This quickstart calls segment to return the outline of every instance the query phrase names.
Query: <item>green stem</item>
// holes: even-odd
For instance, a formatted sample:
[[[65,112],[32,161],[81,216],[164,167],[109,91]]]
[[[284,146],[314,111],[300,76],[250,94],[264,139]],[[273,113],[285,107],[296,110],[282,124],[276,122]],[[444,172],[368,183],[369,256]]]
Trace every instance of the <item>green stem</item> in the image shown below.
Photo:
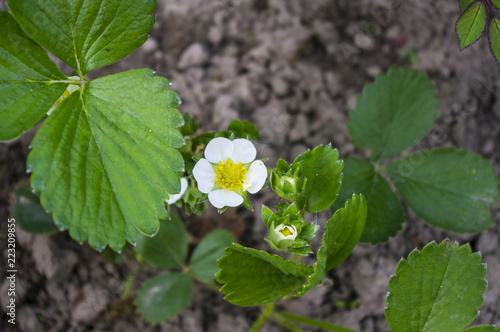
[[[274,303],[268,303],[263,309],[260,316],[259,317],[254,323],[249,331],[250,332],[257,332],[269,317],[273,314],[274,308]]]
[[[127,282],[124,290],[122,294],[122,299],[126,299],[127,298],[131,288],[134,280],[139,271],[141,270],[143,265],[141,264],[135,268],[131,273],[127,279]]]
[[[288,319],[279,314],[276,313],[275,312],[271,318],[276,322],[294,332],[302,332],[304,331],[292,323],[288,321]]]
[[[357,331],[346,328],[321,321],[316,320],[300,316],[290,313],[284,311],[274,314],[280,316],[284,319],[289,320],[324,329],[329,331],[342,332],[359,332]]]

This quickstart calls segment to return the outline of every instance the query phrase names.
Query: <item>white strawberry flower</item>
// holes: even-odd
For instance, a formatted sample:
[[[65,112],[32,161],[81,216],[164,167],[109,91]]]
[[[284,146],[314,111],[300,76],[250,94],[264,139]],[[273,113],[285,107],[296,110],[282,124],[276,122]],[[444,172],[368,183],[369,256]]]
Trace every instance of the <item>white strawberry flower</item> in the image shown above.
[[[166,203],[170,205],[175,203],[180,199],[187,189],[188,187],[188,182],[187,178],[181,178],[180,180],[181,184],[181,188],[179,193],[175,194],[169,196],[169,199],[165,200]]]
[[[297,231],[296,227],[292,225],[288,226],[287,225],[281,224],[274,229],[274,235],[276,242],[279,242],[283,240],[290,240],[294,241],[297,236]]]
[[[263,187],[267,177],[267,169],[261,160],[255,160],[257,152],[255,147],[249,140],[243,139],[237,139],[232,141],[226,138],[219,137],[212,140],[208,143],[204,153],[205,159],[200,159],[195,166],[193,170],[193,175],[198,184],[198,188],[202,193],[206,193],[211,204],[218,209],[225,207],[235,207],[240,205],[244,202],[247,192],[253,194],[257,192]]]

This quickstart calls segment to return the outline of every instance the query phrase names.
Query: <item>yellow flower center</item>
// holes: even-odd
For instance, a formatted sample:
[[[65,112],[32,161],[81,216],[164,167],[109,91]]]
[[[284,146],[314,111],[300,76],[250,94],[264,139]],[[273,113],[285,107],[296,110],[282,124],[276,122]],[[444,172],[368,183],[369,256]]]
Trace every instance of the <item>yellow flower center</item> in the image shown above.
[[[227,188],[232,191],[241,189],[243,186],[243,181],[247,179],[244,175],[249,171],[242,165],[241,161],[239,164],[235,164],[231,159],[227,159],[224,163],[221,160],[219,163],[219,167],[214,170],[217,175],[215,181],[221,185],[223,190]]]
[[[282,234],[282,235],[286,237],[292,235],[293,235],[293,233],[290,229],[290,228],[286,226],[281,230],[278,231]]]

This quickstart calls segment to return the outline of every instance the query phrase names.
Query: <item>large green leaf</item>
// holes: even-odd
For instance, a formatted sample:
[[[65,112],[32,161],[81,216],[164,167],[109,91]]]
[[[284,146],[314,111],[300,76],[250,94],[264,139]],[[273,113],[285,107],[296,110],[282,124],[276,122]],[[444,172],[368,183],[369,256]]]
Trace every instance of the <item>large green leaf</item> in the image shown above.
[[[2,32],[0,36],[0,142],[15,138],[35,125],[47,112],[51,106],[64,92],[68,84],[68,80],[48,57],[44,50],[25,34],[9,13],[0,10],[0,26]]]
[[[172,273],[168,274],[160,274],[150,279],[143,283],[139,291],[135,303],[138,311],[144,319],[153,324],[159,323],[175,316],[176,313],[188,306],[191,300],[192,290],[192,282],[186,274]]]
[[[416,331],[420,332],[433,331],[442,331],[457,332],[466,326],[477,317],[479,308],[485,300],[482,294],[486,289],[486,282],[483,278],[486,272],[486,267],[481,262],[481,255],[477,253],[472,253],[469,245],[458,246],[457,244],[451,245],[445,242],[438,245],[434,241],[425,246],[421,253],[417,250],[412,251],[406,260],[401,260],[397,267],[395,275],[391,277],[389,284],[389,292],[387,297],[385,313],[387,320],[392,331]]]
[[[344,180],[337,200],[331,208],[332,213],[341,208],[345,201],[350,198],[353,193],[358,193],[362,194],[366,197],[367,205],[367,212],[366,221],[361,239],[362,242],[369,242],[375,244],[381,242],[386,241],[391,237],[396,235],[398,231],[402,229],[402,225],[405,221],[403,208],[399,200],[387,182],[375,169],[371,164],[362,160],[355,158],[349,158],[345,160],[344,173]]]
[[[218,269],[217,264],[217,259],[223,256],[225,248],[230,246],[234,240],[232,234],[224,230],[214,230],[205,236],[195,249],[190,260],[189,271],[190,275],[199,280],[205,282],[212,282]]]
[[[294,164],[298,162],[302,165],[302,172],[301,177],[303,181],[306,179],[306,184],[304,189],[297,199],[297,204],[300,209],[304,209],[308,212],[313,213],[321,211],[325,209],[333,203],[337,198],[342,179],[343,160],[338,160],[339,154],[337,149],[333,149],[329,143],[327,146],[317,146],[314,150],[305,152],[294,161]]]
[[[188,247],[186,230],[182,221],[177,216],[172,216],[170,220],[162,220],[160,223],[160,228],[157,234],[152,238],[139,234],[135,250],[139,257],[145,261],[160,268],[180,268],[184,266]]]
[[[154,24],[155,17],[151,14],[155,6],[155,0],[123,0],[119,1],[111,0],[74,0],[70,1],[64,0],[7,0],[8,7],[14,17],[28,35],[45,48],[83,75],[97,68],[113,63],[131,53],[147,40],[147,34]]]
[[[225,255],[216,262],[220,269],[216,276],[218,282],[224,284],[220,291],[224,294],[226,294],[225,299],[236,305],[243,306],[255,306],[274,301],[296,290],[306,282],[307,278],[313,271],[313,267],[301,264],[297,264],[291,261],[285,261],[280,257],[276,255],[271,255],[266,252],[244,247],[238,244],[234,244],[225,250]]]
[[[174,92],[167,90],[169,83],[165,78],[152,77],[153,71],[144,69],[131,71],[108,76],[86,83],[83,88],[67,97],[42,126],[32,142],[33,149],[28,158],[28,169],[33,172],[31,182],[34,189],[40,191],[42,205],[53,213],[54,221],[59,228],[68,229],[72,237],[79,242],[88,241],[93,248],[102,249],[108,244],[115,250],[120,251],[127,240],[133,244],[136,240],[137,230],[147,235],[154,235],[159,229],[159,220],[167,217],[163,202],[168,196],[180,190],[180,180],[175,172],[183,169],[183,159],[176,149],[184,141],[176,128],[183,123],[182,115],[174,108],[180,103],[178,97]]]
[[[347,201],[344,208],[338,210],[326,223],[322,244],[317,254],[317,260],[314,266],[314,273],[309,276],[307,283],[293,296],[297,297],[302,295],[319,284],[327,271],[337,266],[347,258],[354,248],[360,237],[363,230],[366,218],[366,201],[362,195],[353,195],[351,200]]]
[[[391,158],[410,147],[423,138],[432,127],[434,122],[438,115],[437,111],[438,105],[437,94],[427,77],[415,70],[393,68],[386,73],[379,74],[376,78],[374,84],[365,85],[362,96],[356,100],[356,108],[350,111],[350,120],[348,127],[355,146],[371,149],[371,159],[375,160]]]
[[[492,17],[489,24],[488,31],[488,39],[491,52],[494,56],[496,60],[500,63],[500,19],[496,18],[497,17]]]
[[[456,32],[459,39],[459,45],[461,50],[471,45],[478,40],[481,36],[485,28],[486,24],[486,7],[482,1],[478,1],[471,4],[460,16],[457,21],[456,26]]]
[[[478,155],[454,148],[442,148],[419,152],[392,162],[387,168],[389,175],[408,206],[422,219],[432,225],[450,231],[460,233],[481,231],[492,225],[493,221],[489,213],[489,206],[497,204],[499,180],[496,174],[496,170],[487,160],[481,159]]]

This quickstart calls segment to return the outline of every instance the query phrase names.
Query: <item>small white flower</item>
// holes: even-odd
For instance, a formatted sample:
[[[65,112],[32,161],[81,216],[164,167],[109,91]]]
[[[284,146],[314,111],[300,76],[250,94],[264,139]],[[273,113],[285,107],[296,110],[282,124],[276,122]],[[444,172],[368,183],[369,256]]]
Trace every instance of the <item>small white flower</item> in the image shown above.
[[[297,236],[297,231],[296,227],[292,225],[288,226],[282,224],[278,226],[274,229],[274,230],[276,242],[279,242],[283,240],[294,240]]]
[[[180,180],[181,184],[181,188],[179,193],[175,194],[169,196],[169,199],[165,200],[166,203],[170,205],[176,203],[182,196],[184,194],[188,187],[188,180],[185,178],[181,178]]]
[[[64,92],[59,98],[52,106],[47,112],[47,115],[49,115],[61,104],[63,100],[69,96],[72,93],[80,88],[80,84],[69,84],[67,88]],[[80,80],[80,76],[70,76],[69,79],[76,80]]]
[[[255,159],[257,152],[254,146],[249,140],[243,139],[237,139],[232,141],[226,138],[219,137],[212,140],[208,143],[204,153],[206,159],[200,159],[195,166],[193,170],[193,175],[198,184],[198,188],[202,193],[206,193],[211,204],[216,208],[220,209],[226,206],[230,207],[234,207],[243,203],[246,192],[253,194],[259,191],[263,186],[267,177],[267,170],[263,162]]]

